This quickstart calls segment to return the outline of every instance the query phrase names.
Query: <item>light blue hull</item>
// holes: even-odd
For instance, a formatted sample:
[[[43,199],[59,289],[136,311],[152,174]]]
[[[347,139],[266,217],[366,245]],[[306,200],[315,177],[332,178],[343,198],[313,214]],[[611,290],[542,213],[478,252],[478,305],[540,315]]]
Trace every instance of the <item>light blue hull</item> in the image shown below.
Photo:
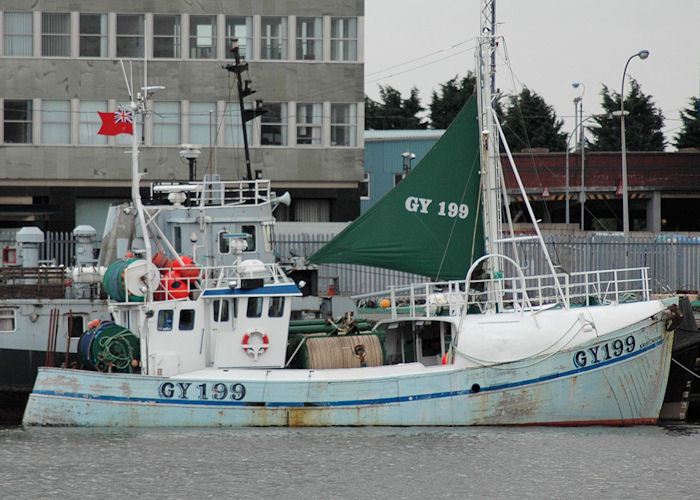
[[[383,367],[334,370],[251,370],[203,371],[175,378],[100,373],[65,369],[41,369],[24,415],[23,425],[114,426],[304,426],[357,425],[625,425],[656,423],[663,399],[671,356],[672,333],[665,332],[663,322],[648,320],[630,329],[556,354],[487,368],[424,367],[418,363]]]

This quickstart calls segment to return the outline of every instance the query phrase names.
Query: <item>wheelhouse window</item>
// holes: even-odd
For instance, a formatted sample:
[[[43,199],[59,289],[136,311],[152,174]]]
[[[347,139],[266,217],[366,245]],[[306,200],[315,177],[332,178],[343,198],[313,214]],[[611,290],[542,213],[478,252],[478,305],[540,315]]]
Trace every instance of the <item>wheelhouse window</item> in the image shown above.
[[[173,327],[173,319],[174,315],[173,310],[161,310],[158,312],[157,327],[157,331],[171,331]]]
[[[331,60],[336,61],[357,61],[357,18],[331,18]]]
[[[207,59],[216,58],[216,16],[190,16],[190,58],[197,59]]]
[[[12,333],[16,331],[16,310],[12,308],[0,308],[0,333]]]
[[[107,112],[107,101],[95,101],[86,100],[80,101],[79,116],[79,144],[107,144],[107,137],[103,135],[97,135],[102,123],[97,111]]]
[[[213,318],[215,322],[228,322],[230,318],[229,315],[229,300],[217,300],[219,299],[213,301]]]
[[[310,104],[303,104],[297,104],[296,115],[296,119],[297,145],[321,145],[322,112],[322,106],[320,103]]]
[[[41,136],[41,140],[42,144],[70,144],[70,128],[71,123],[70,118],[70,101],[64,100],[43,100],[41,104],[41,115],[42,119]]]
[[[239,52],[242,57],[248,59],[252,58],[253,50],[253,37],[252,16],[226,16],[226,37],[227,43],[225,57],[232,58],[231,47],[232,49],[233,39],[237,38],[239,45]]]
[[[22,143],[27,144],[32,143],[32,119],[33,111],[32,100],[16,100],[4,99],[4,143]]]
[[[287,103],[266,103],[265,107],[268,111],[262,115],[261,140],[261,145],[272,145],[283,146],[287,145]]]
[[[287,42],[288,38],[287,31],[287,17],[263,17],[261,25],[261,59],[273,60],[288,59],[287,48]]]
[[[107,14],[81,14],[79,24],[79,55],[82,57],[107,57]]]
[[[322,60],[322,17],[298,17],[296,27],[296,60]]]
[[[144,54],[144,17],[140,14],[117,14],[117,35],[116,39],[117,47],[116,53],[117,57],[125,57],[142,58]]]
[[[268,315],[271,317],[280,317],[283,315],[285,299],[284,297],[270,297],[269,302]]]
[[[230,239],[227,231],[221,231],[218,233],[219,253],[222,254],[229,254],[231,251]]]
[[[195,316],[195,311],[192,309],[184,309],[180,311],[179,320],[179,330],[183,331],[190,330],[194,330]]]
[[[32,56],[33,50],[33,16],[32,12],[4,12],[4,56]]]
[[[177,145],[181,143],[180,122],[181,118],[180,102],[157,101],[154,103],[153,116],[153,143],[159,145]]]
[[[246,234],[245,241],[247,245],[245,251],[248,252],[253,252],[257,250],[256,241],[256,225],[243,225],[241,229],[242,229],[242,233]]]
[[[348,146],[352,147],[356,145],[357,123],[356,104],[331,104],[331,146]]]
[[[204,145],[215,144],[216,140],[216,123],[217,119],[216,112],[216,102],[190,102],[189,107],[189,143],[194,144],[199,144]]]
[[[180,53],[181,31],[179,15],[167,15],[153,14],[153,54],[154,58],[180,58]]]
[[[70,13],[43,12],[42,15],[42,56],[59,56],[68,57],[71,55],[70,38],[71,36]]]
[[[247,300],[247,317],[261,317],[262,313],[263,303],[263,297],[249,297]]]

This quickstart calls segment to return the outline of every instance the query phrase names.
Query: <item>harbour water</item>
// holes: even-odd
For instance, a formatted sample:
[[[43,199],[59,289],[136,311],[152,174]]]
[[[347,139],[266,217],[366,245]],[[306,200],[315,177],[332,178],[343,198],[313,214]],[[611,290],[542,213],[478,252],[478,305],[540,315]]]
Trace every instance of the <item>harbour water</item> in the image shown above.
[[[700,456],[700,424],[673,426],[555,428],[310,428],[150,429],[0,428],[0,486],[3,498],[103,498],[107,497],[184,498],[507,498],[697,498],[700,493],[700,477],[697,466]]]

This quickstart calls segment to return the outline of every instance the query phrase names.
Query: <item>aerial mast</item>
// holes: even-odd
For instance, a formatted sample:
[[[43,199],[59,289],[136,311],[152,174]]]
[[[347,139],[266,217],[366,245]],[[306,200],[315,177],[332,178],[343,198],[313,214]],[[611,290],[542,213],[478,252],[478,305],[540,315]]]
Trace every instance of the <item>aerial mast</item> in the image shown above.
[[[248,63],[241,60],[238,39],[234,37],[232,45],[232,53],[234,58],[235,64],[228,64],[223,68],[236,75],[237,87],[242,125],[242,133],[244,145],[247,180],[253,180],[251,165],[246,123],[252,120],[266,112],[262,107],[262,100],[256,100],[254,109],[250,110],[246,110],[244,104],[244,98],[256,92],[250,86],[251,80],[242,80],[241,74],[248,71]]]

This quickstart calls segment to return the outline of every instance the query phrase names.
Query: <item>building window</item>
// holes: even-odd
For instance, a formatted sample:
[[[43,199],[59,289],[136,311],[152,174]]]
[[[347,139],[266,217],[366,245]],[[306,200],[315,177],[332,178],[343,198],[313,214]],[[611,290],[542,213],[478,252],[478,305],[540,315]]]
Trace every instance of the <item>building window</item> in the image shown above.
[[[16,100],[4,99],[4,143],[32,143],[32,112],[33,108],[31,100]]]
[[[261,58],[273,60],[288,59],[287,50],[287,42],[288,38],[287,31],[287,17],[263,17],[261,27],[261,47],[262,51]]]
[[[227,44],[225,58],[232,58],[232,54],[231,50],[234,37],[238,39],[239,47],[239,52],[242,57],[248,59],[252,58],[253,53],[253,39],[252,16],[247,16],[243,17],[237,16],[226,16],[226,34]]]
[[[33,50],[33,29],[32,12],[4,12],[4,56],[32,56]]]
[[[15,309],[11,308],[0,308],[0,333],[11,333],[15,332],[16,328],[16,322]]]
[[[71,55],[70,46],[71,30],[70,23],[70,13],[64,13],[44,12],[42,15],[42,56],[61,56],[68,57]]]
[[[281,317],[283,314],[285,301],[284,297],[270,297],[269,301],[268,316],[271,317]]]
[[[70,113],[70,101],[60,100],[43,100],[41,106],[42,127],[41,130],[41,140],[42,144],[70,144],[70,130],[71,126]]]
[[[216,144],[216,130],[215,126],[217,118],[216,115],[216,102],[190,102],[189,111],[189,137],[188,142],[193,144],[204,145]]]
[[[244,147],[243,141],[242,122],[240,112],[240,106],[238,102],[231,102],[226,104],[224,119],[224,130],[223,145],[235,147]],[[247,135],[249,143],[252,136],[252,121],[248,121],[246,124]],[[252,103],[244,102],[245,110],[252,109]]]
[[[261,140],[261,145],[287,145],[287,103],[265,103],[266,113],[262,115]]]
[[[297,18],[296,31],[296,60],[322,60],[322,18],[318,17],[301,17]]]
[[[116,53],[117,57],[125,57],[142,58],[144,54],[144,17],[140,14],[117,14],[117,27],[116,38],[117,48]]]
[[[100,129],[102,124],[98,111],[107,112],[107,101],[86,101],[80,101],[79,114],[79,144],[107,144],[107,136],[97,134]]]
[[[331,59],[334,61],[357,61],[357,18],[331,18]]]
[[[198,59],[203,58],[207,59],[216,58],[216,16],[190,16],[190,58]]]
[[[321,145],[322,106],[319,102],[315,104],[297,104],[296,118],[297,126],[297,145]]]
[[[180,15],[164,15],[154,14],[153,19],[153,56],[156,58],[180,58],[180,40],[181,34],[180,19]]]
[[[366,172],[365,171],[363,181],[359,183],[358,188],[361,201],[362,200],[370,200],[371,196],[370,183],[370,173]]]
[[[356,104],[331,104],[331,146],[347,146],[354,147],[356,144],[356,133],[357,125]]]
[[[79,56],[84,57],[107,57],[107,14],[80,14]]]
[[[154,105],[153,118],[153,144],[164,145],[177,145],[181,143],[180,124],[181,119],[180,102],[157,101]]]

